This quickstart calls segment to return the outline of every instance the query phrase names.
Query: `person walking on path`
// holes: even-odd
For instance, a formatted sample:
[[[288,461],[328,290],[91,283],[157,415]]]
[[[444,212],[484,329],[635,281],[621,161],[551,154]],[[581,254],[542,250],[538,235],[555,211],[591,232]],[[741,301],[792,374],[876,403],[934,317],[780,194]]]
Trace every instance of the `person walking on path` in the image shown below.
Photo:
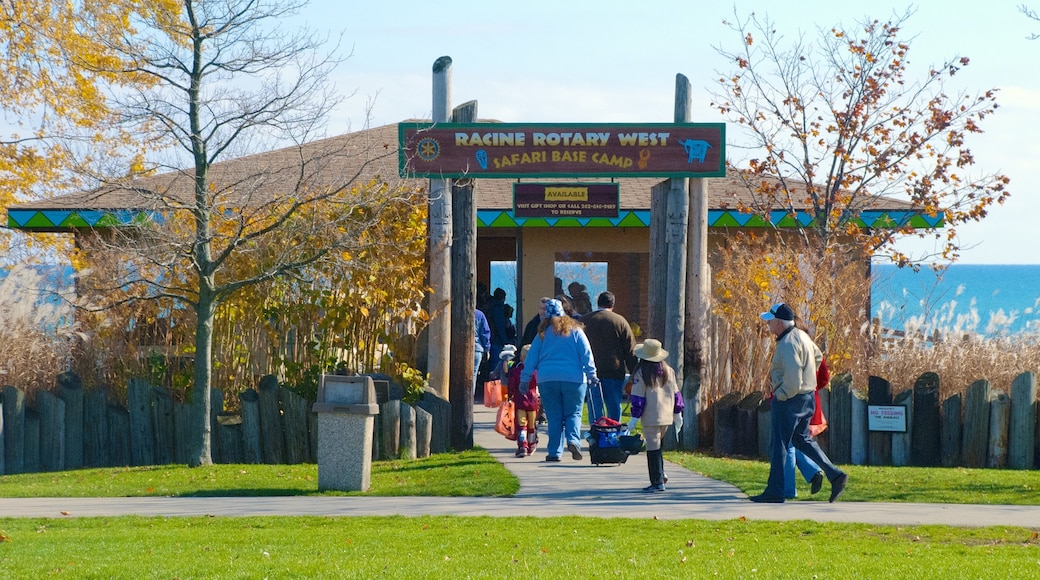
[[[847,482],[847,474],[835,467],[810,435],[809,424],[814,412],[814,394],[816,387],[816,372],[823,359],[822,353],[806,332],[795,327],[795,315],[790,306],[780,303],[761,315],[776,338],[776,345],[770,370],[770,380],[773,397],[771,414],[772,438],[770,449],[770,470],[766,488],[762,494],[750,497],[751,501],[759,503],[783,503],[785,474],[788,461],[788,448],[793,446],[822,468],[831,484],[830,502],[834,502],[843,492]]]
[[[585,315],[580,319],[585,328],[593,353],[598,377],[601,383],[602,394],[595,390],[590,390],[589,422],[593,423],[600,418],[601,410],[605,407],[607,416],[616,421],[621,421],[623,392],[627,372],[635,369],[636,359],[633,353],[636,344],[629,322],[622,316],[614,312],[615,296],[611,291],[604,291],[597,296],[598,309]]]
[[[663,439],[669,427],[676,421],[676,430],[681,429],[684,402],[673,370],[665,361],[668,353],[657,340],[648,339],[633,350],[639,361],[632,373],[633,385],[631,395],[631,410],[633,421],[638,418],[642,424],[643,434],[646,440],[647,460],[650,484],[642,490],[648,492],[665,491],[666,475],[665,477],[662,445]]]
[[[505,345],[512,344],[507,337],[507,319],[505,311],[505,305],[506,292],[501,288],[496,288],[493,293],[485,312],[489,325],[491,333],[491,360],[496,362]]]
[[[792,445],[788,450],[788,461],[785,474],[785,498],[792,499],[796,497],[796,467],[810,487],[810,493],[814,495],[821,490],[825,474],[819,466]],[[826,357],[824,355],[816,374],[816,389],[813,394],[815,411],[809,425],[810,435],[815,438],[827,428],[827,422],[823,415],[819,393],[820,389],[825,388],[829,384],[830,374]],[[808,334],[809,328],[802,318],[796,315],[795,320],[795,327]]]
[[[587,388],[598,388],[599,383],[589,342],[578,321],[565,315],[560,301],[552,299],[545,303],[546,318],[539,325],[538,332],[531,345],[520,379],[521,389],[526,389],[537,371],[538,387],[547,420],[547,462],[559,462],[565,445],[574,460],[581,460],[580,444],[581,411]]]
[[[508,388],[509,396],[515,403],[515,416],[514,423],[516,427],[518,448],[516,452],[516,457],[523,457],[532,455],[537,447],[537,428],[536,419],[539,406],[539,393],[537,387],[537,373],[533,373],[530,382],[521,390],[520,385],[520,380],[524,365],[531,346],[526,344],[520,351],[519,362],[508,371]]]
[[[479,309],[475,311],[475,333],[474,356],[474,368],[473,385],[474,395],[476,398],[478,379],[481,366],[488,356],[491,348],[490,339],[490,330],[484,313]]]

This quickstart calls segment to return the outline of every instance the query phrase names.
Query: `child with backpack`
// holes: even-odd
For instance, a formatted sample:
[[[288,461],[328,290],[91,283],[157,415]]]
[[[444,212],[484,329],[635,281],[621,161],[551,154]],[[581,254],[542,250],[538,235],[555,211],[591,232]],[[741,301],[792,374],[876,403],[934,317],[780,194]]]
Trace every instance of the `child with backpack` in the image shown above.
[[[517,435],[518,448],[516,452],[516,457],[523,457],[532,455],[537,447],[536,419],[539,407],[539,400],[537,388],[537,371],[533,375],[525,389],[520,387],[520,380],[530,345],[525,345],[520,352],[520,362],[514,365],[508,372],[508,394],[515,404],[516,414],[514,423]]]

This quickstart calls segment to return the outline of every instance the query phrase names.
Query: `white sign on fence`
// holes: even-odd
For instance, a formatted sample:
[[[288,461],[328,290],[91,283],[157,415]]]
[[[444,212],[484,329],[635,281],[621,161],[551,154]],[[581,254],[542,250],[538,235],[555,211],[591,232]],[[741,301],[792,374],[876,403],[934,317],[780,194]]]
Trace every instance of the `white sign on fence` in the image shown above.
[[[889,406],[868,405],[868,431],[897,432],[907,432],[906,419],[906,407],[901,405]]]

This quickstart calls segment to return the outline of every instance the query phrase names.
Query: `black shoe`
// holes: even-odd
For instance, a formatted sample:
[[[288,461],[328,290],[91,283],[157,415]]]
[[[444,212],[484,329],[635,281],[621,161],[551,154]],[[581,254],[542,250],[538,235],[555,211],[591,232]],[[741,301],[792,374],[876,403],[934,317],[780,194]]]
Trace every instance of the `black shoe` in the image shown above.
[[[556,456],[551,456],[551,455],[546,457],[545,461],[548,462],[559,462],[561,461],[560,457]]]
[[[573,443],[568,443],[567,446],[568,451],[570,451],[572,455],[572,459],[578,461],[582,460],[583,457],[577,444]]]
[[[785,501],[784,497],[765,495],[767,494],[762,494],[758,495],[749,497],[750,501],[757,503],[784,503]]]
[[[824,478],[824,473],[821,471],[816,473],[814,477],[811,480],[811,494],[815,495],[817,493],[821,490]]]
[[[832,503],[837,500],[844,490],[847,482],[848,476],[844,472],[836,477],[831,482],[831,494],[829,500]]]
[[[650,493],[666,491],[666,487],[662,484],[652,485],[642,488],[643,493],[644,492]]]

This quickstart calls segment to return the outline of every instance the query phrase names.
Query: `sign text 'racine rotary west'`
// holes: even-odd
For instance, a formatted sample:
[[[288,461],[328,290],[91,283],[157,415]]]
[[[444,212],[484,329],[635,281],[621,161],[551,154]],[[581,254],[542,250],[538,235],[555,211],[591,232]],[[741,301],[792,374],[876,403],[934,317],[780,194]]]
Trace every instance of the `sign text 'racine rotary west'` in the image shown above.
[[[720,177],[725,175],[725,125],[720,123],[682,124],[541,124],[473,123],[459,124],[399,123],[399,163],[401,176],[441,178],[505,178],[579,176],[615,177]]]

